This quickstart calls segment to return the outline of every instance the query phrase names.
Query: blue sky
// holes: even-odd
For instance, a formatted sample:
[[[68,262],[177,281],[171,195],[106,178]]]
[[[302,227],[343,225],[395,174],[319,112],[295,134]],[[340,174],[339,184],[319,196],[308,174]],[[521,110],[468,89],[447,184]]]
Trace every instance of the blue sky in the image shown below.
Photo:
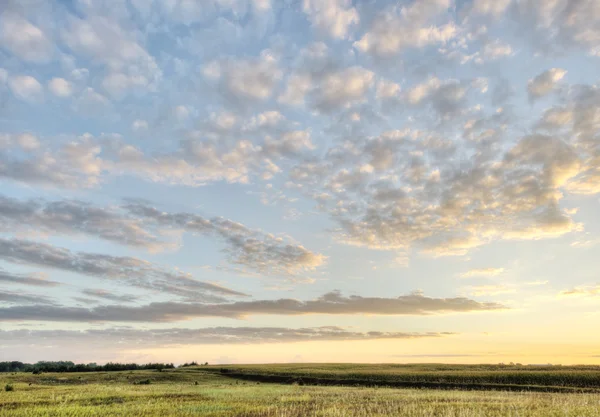
[[[238,362],[339,360],[369,362],[425,361],[598,363],[598,335],[592,331],[600,313],[599,249],[600,130],[600,4],[593,0],[354,1],[184,0],[40,1],[5,1],[0,8],[0,343],[10,359],[132,360]]]

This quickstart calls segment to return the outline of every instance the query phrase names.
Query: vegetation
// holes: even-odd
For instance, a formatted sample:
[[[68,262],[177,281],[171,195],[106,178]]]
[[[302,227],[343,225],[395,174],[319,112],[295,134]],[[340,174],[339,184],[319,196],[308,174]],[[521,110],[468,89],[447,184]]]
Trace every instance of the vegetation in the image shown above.
[[[205,372],[218,372],[226,376],[255,381],[283,383],[297,381],[321,385],[351,385],[464,389],[500,389],[504,390],[515,389],[520,390],[524,389],[542,391],[562,391],[570,389],[600,389],[600,366],[539,366],[477,365],[405,364],[275,364],[273,365],[252,365],[200,368]]]
[[[175,367],[172,363],[168,364],[158,363],[151,363],[139,365],[134,363],[124,364],[110,362],[104,365],[97,365],[96,363],[82,364],[78,364],[68,361],[41,361],[34,364],[30,364],[17,361],[12,361],[8,362],[0,362],[0,372],[30,372],[37,374],[44,372],[88,372],[111,371],[142,370],[154,369],[158,370],[167,369],[171,369]]]
[[[559,417],[600,417],[600,392],[588,387],[586,393],[553,393],[453,390],[408,389],[356,386],[347,387],[302,385],[298,383],[272,384],[239,379],[221,371],[230,367],[208,366],[190,366],[158,372],[151,370],[116,372],[64,373],[44,373],[37,375],[30,373],[0,374],[0,384],[12,384],[16,390],[10,393],[0,392],[0,415],[8,417],[67,416],[186,416],[198,415],[218,417],[241,416],[253,417],[282,416],[290,417],[311,416],[389,416],[422,417],[426,416],[497,417]],[[301,371],[305,376],[321,370],[341,376],[353,373],[374,375],[418,373],[438,367],[443,374],[489,372],[491,369],[432,365],[422,366],[368,365],[300,365],[238,366],[234,368],[260,373]],[[535,371],[547,376],[552,369]],[[590,369],[579,372],[600,372]],[[567,371],[578,372],[575,368]]]

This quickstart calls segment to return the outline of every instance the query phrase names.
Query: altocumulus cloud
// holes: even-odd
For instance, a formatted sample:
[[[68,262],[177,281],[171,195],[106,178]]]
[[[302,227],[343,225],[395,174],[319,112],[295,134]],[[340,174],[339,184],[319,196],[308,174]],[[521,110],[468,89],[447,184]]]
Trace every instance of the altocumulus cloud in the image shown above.
[[[492,311],[507,309],[502,304],[490,302],[480,302],[463,297],[445,298],[430,298],[418,292],[394,298],[351,296],[347,297],[337,292],[332,292],[312,300],[303,301],[292,299],[261,300],[215,303],[196,303],[162,302],[139,306],[104,305],[93,308],[87,308],[63,306],[17,306],[0,308],[0,321],[22,321],[26,320],[43,321],[87,322],[169,322],[187,320],[198,317],[213,317],[242,318],[255,315],[303,315],[312,314],[335,315],[369,314],[374,315],[426,315]]]
[[[213,198],[215,206],[231,203],[222,196],[240,190],[277,209],[329,218],[326,232],[335,239],[331,257],[356,250],[363,262],[370,252],[338,247],[338,243],[391,252],[401,261],[416,253],[432,257],[473,255],[482,246],[498,241],[554,238],[581,231],[590,215],[570,205],[600,195],[600,90],[594,76],[575,67],[594,67],[600,54],[600,2],[596,0],[421,0],[362,2],[347,0],[280,2],[266,0],[146,1],[79,1],[69,8],[56,1],[35,2],[35,7],[25,7],[17,0],[6,0],[0,23],[2,119],[11,123],[0,136],[0,181],[19,194],[92,195],[96,201],[118,189],[132,196],[177,199],[182,190]],[[336,274],[337,259],[332,259],[331,270],[320,271],[328,258],[286,236],[224,218],[185,209],[164,211],[148,202],[129,200],[112,206],[98,206],[79,200],[0,197],[0,262],[19,265],[15,272],[0,269],[0,283],[12,289],[0,292],[0,320],[87,322],[170,322],[201,317],[242,318],[255,315],[359,314],[426,315],[503,310],[505,306],[462,297],[434,298],[417,293],[395,297],[346,296],[336,292],[295,300],[276,295],[236,300],[242,293],[136,257],[87,252],[26,240],[43,234],[55,240],[81,236],[134,251],[176,250],[193,235],[214,242],[234,268],[262,276],[293,277]],[[336,329],[213,328],[192,330],[173,329],[143,333],[114,329],[105,333],[64,333],[66,340],[142,340],[219,339],[254,340],[341,338],[360,340],[372,334]],[[64,288],[42,275],[21,272],[26,266],[68,275],[77,274],[78,307],[67,291],[54,301],[44,293],[60,294]],[[469,287],[470,294],[498,294],[544,283],[537,282]],[[572,283],[561,296],[598,297],[598,286]],[[462,270],[464,278],[500,276],[502,268]],[[256,218],[278,227],[295,227],[273,219],[267,209]],[[161,302],[141,305],[141,294],[162,294]],[[251,206],[231,207],[245,219]],[[182,251],[170,259],[193,259],[191,252]],[[13,290],[13,286],[24,286],[45,296]],[[24,338],[54,338],[52,333],[35,333]],[[581,241],[572,247],[592,247],[592,240]],[[305,230],[316,240],[321,228]],[[134,286],[136,297],[120,292]],[[1,333],[2,338],[19,338],[17,333]],[[58,115],[64,123],[46,125]],[[160,43],[154,35],[160,26]]]
[[[172,213],[161,211],[144,202],[137,201],[114,207],[97,207],[85,202],[74,200],[45,201],[41,200],[20,200],[0,195],[0,231],[9,232],[31,231],[58,234],[76,235],[80,234],[103,239],[124,245],[143,248],[153,251],[177,247],[177,242],[169,241],[167,236],[184,232],[221,239],[225,246],[224,251],[232,263],[262,274],[287,276],[312,270],[324,263],[325,256],[315,253],[286,237],[280,237],[258,230],[251,229],[240,223],[220,217],[207,218],[197,214],[182,212]]]
[[[10,263],[24,264],[76,273],[101,278],[118,281],[125,284],[148,290],[161,292],[193,299],[221,300],[223,296],[242,296],[242,293],[214,284],[195,280],[191,275],[167,270],[151,263],[137,258],[113,256],[95,253],[77,252],[43,243],[34,242],[25,240],[0,238],[0,259]]]

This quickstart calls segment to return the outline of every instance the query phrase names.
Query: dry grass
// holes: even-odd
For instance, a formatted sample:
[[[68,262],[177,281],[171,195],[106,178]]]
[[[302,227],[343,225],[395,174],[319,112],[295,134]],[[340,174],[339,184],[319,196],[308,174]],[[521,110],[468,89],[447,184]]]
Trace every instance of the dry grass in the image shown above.
[[[411,417],[424,416],[464,417],[487,416],[512,416],[517,417],[546,416],[600,417],[600,394],[566,394],[471,391],[442,391],[438,390],[343,387],[326,387],[251,383],[225,377],[220,374],[186,368],[164,372],[145,371],[77,374],[0,374],[0,385],[13,384],[14,392],[0,392],[0,415],[9,417],[14,416],[233,416],[403,416]],[[152,382],[148,385],[133,384],[147,379]]]

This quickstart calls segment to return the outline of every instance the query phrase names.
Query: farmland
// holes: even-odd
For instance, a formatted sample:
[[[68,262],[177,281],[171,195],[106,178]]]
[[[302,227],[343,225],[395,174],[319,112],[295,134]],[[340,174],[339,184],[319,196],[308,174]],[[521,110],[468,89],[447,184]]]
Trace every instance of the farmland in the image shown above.
[[[595,367],[571,367],[567,368],[427,365],[395,365],[295,364],[289,365],[201,366],[159,371],[150,370],[114,372],[66,373],[44,373],[37,375],[26,373],[0,373],[0,416],[184,416],[188,415],[231,416],[414,416],[600,416],[600,370]],[[410,388],[393,388],[401,382],[451,384],[444,389]],[[499,384],[514,385],[512,391],[503,390]],[[286,377],[270,384],[269,377]],[[12,386],[13,391],[4,391],[6,385]]]

